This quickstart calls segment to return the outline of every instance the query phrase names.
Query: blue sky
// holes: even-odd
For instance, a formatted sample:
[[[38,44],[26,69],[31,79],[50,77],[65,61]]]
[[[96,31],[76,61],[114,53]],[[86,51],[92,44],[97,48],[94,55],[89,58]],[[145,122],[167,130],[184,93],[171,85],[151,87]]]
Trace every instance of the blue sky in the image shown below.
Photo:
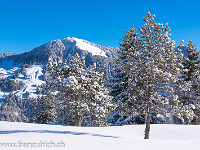
[[[9,52],[20,52],[18,53],[26,52],[49,41],[71,36],[84,39],[105,46],[119,46],[118,43],[120,43],[123,36],[123,32],[134,25],[137,28],[144,24],[142,17],[146,15],[148,11],[157,16],[156,21],[164,24],[168,21],[169,26],[172,30],[172,35],[171,39],[175,40],[178,44],[183,38],[185,41],[185,45],[191,38],[198,47],[200,47],[200,12],[199,10],[200,2],[196,0],[185,1],[173,0],[167,0],[163,1],[159,0],[136,0],[138,1],[130,0],[103,0],[99,1],[91,0],[17,0],[0,0],[0,53]]]

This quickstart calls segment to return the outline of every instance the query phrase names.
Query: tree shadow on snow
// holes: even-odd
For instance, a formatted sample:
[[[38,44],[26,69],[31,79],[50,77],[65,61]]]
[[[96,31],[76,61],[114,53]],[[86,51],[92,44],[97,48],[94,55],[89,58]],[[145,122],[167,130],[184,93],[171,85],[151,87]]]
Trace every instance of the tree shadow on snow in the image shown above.
[[[7,134],[22,133],[45,133],[60,134],[64,134],[79,135],[84,135],[95,136],[100,137],[115,138],[120,138],[116,136],[104,135],[98,134],[88,133],[80,132],[64,131],[59,131],[43,130],[10,130],[6,131],[0,130],[0,135],[3,134]]]

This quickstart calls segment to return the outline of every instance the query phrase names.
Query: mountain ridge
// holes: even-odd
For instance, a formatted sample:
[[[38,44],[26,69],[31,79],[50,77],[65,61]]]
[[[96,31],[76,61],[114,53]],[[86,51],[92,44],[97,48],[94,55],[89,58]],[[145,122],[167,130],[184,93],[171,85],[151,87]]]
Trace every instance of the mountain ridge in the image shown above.
[[[3,57],[9,60],[13,59],[14,63],[19,64],[19,63],[26,64],[45,64],[47,63],[49,58],[51,57],[53,61],[60,60],[62,61],[67,59],[65,58],[69,56],[67,55],[73,55],[77,52],[81,57],[85,57],[85,58],[89,55],[104,57],[108,57],[112,56],[112,58],[116,58],[117,56],[117,52],[118,48],[112,47],[105,47],[91,42],[73,37],[66,37],[68,38],[59,39],[51,41],[48,42],[31,50],[31,51],[19,54]],[[97,51],[99,51],[99,53],[94,51],[92,53],[91,50],[92,48]],[[0,63],[3,60],[1,59]],[[76,43],[80,42],[79,43],[79,44]],[[100,53],[101,51],[102,55]]]

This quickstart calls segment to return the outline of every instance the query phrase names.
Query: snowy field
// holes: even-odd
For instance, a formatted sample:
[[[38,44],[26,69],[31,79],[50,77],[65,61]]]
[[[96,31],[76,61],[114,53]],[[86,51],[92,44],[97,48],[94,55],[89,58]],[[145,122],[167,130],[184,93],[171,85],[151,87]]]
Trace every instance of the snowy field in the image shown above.
[[[6,150],[25,149],[46,150],[50,149],[67,150],[129,150],[189,150],[187,149],[195,150],[199,150],[200,138],[200,126],[184,125],[151,125],[150,140],[143,140],[145,125],[134,125],[115,127],[75,127],[71,126],[49,125],[44,125],[21,123],[2,122],[0,124],[0,149]]]

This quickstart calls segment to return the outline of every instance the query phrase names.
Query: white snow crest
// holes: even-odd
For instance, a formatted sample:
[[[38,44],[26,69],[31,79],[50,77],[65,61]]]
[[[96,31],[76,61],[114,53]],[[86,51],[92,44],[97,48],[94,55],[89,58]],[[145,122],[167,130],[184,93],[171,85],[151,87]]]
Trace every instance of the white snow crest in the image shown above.
[[[73,37],[66,37],[68,38],[64,38],[62,41],[66,40],[72,42],[76,42],[76,46],[80,48],[81,50],[85,50],[87,51],[93,55],[98,55],[102,56],[107,57],[105,52],[98,48],[87,43],[82,39],[80,39]]]

